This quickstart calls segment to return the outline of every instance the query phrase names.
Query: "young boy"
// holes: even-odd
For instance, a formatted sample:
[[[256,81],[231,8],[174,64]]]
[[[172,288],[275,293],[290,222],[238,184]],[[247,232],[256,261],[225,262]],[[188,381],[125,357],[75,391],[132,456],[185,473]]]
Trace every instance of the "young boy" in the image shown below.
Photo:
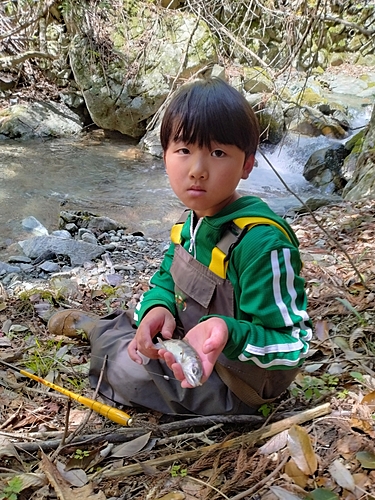
[[[248,178],[254,165],[254,158],[259,138],[258,122],[250,106],[242,95],[221,79],[211,78],[184,85],[172,99],[164,115],[161,127],[161,139],[166,170],[173,190],[188,209],[186,219],[172,229],[172,241],[159,270],[150,280],[150,290],[145,293],[135,311],[136,332],[123,311],[99,321],[89,335],[92,351],[90,379],[94,387],[98,379],[104,355],[109,355],[100,389],[102,395],[123,405],[142,406],[165,413],[194,414],[254,413],[260,405],[279,396],[291,383],[308,351],[308,343],[311,337],[311,324],[307,314],[303,279],[299,275],[301,264],[297,240],[289,225],[257,197],[241,196],[236,190],[240,180]],[[200,387],[191,388],[180,366],[170,352],[155,347],[156,337],[167,339],[183,337],[197,352],[202,364],[203,374]]]

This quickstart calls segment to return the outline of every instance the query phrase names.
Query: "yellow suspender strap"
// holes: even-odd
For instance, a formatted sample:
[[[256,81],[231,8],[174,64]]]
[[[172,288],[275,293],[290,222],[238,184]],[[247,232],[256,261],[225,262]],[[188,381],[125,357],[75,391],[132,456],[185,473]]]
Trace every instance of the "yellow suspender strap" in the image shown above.
[[[181,233],[183,226],[187,219],[189,214],[189,210],[185,210],[181,215],[179,219],[175,225],[171,227],[170,237],[171,241],[175,244],[179,244],[181,240]]]
[[[220,249],[220,241],[217,246],[212,251],[209,269],[221,278],[225,279],[229,260],[227,257],[228,253],[228,249]],[[284,228],[273,220],[263,217],[241,217],[233,220],[233,223],[241,229],[246,228],[247,231],[257,225],[273,225],[283,232],[283,233],[290,241],[290,237]],[[232,240],[234,244],[238,241],[238,235],[231,234]],[[223,238],[228,237],[225,233]]]
[[[183,223],[176,223],[171,229],[170,236],[172,243],[177,244],[179,244],[181,239],[181,230],[182,232]]]
[[[223,237],[212,251],[209,269],[221,278],[225,279],[229,260],[227,257],[229,248],[232,244],[236,244],[239,240],[238,239],[242,229],[246,228],[246,232],[257,225],[273,225],[283,232],[283,233],[290,241],[290,237],[285,229],[279,224],[271,219],[263,217],[243,217],[232,220],[239,230],[237,234],[232,233],[230,230],[226,231]],[[181,240],[181,233],[183,226],[188,214],[184,213],[181,219],[172,227],[170,235],[172,243],[179,244]]]

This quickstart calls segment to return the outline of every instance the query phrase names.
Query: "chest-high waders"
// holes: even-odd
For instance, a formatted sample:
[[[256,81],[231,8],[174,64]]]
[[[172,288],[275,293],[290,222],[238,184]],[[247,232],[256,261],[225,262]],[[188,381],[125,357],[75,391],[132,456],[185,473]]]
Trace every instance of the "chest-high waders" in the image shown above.
[[[163,361],[145,359],[144,365],[138,365],[128,357],[127,346],[134,335],[134,329],[124,311],[115,311],[114,313],[100,320],[96,328],[90,333],[91,354],[90,379],[91,385],[95,388],[103,363],[103,358],[107,356],[100,391],[102,395],[115,402],[128,406],[143,406],[163,413],[194,414],[208,415],[213,414],[253,414],[262,404],[272,401],[286,390],[297,374],[298,369],[282,370],[267,370],[248,363],[230,360],[221,354],[210,377],[202,386],[192,389],[183,389]],[[231,251],[249,228],[249,219],[236,219],[215,248],[213,252],[210,266],[206,267],[194,258],[178,243],[183,219],[172,228],[172,241],[176,243],[174,259],[170,271],[175,283],[175,294],[178,313],[176,337],[181,337],[195,325],[203,315],[216,314],[234,317],[234,294],[232,284],[225,278],[227,266]],[[282,228],[272,221],[259,218],[251,224],[275,224],[284,232]],[[242,230],[241,225],[247,227]]]

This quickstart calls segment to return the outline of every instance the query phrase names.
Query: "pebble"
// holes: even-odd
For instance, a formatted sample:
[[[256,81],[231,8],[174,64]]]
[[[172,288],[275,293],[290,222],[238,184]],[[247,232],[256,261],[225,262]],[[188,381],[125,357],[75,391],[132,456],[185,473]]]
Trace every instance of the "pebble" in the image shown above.
[[[169,246],[169,241],[150,238],[146,238],[139,233],[133,234],[127,234],[123,229],[115,230],[106,230],[99,234],[84,228],[79,228],[73,222],[67,222],[64,228],[50,233],[63,239],[72,238],[85,241],[99,246],[105,251],[102,255],[79,266],[71,266],[68,261],[59,255],[45,260],[39,256],[37,265],[33,265],[33,260],[23,255],[16,255],[9,258],[10,263],[0,262],[0,280],[8,295],[16,297],[26,290],[29,294],[34,290],[49,290],[52,294],[57,293],[64,298],[67,303],[76,308],[82,298],[82,290],[89,289],[92,293],[96,291],[108,293],[108,286],[113,288],[110,294],[110,299],[133,308],[139,300],[150,279],[160,265],[165,252]]]

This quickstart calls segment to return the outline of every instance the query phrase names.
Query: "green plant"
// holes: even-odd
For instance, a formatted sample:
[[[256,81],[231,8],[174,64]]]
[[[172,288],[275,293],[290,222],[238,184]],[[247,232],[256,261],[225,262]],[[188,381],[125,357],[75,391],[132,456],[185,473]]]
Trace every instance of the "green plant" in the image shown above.
[[[187,474],[187,469],[182,467],[181,465],[173,465],[171,468],[171,469],[170,473],[172,477],[176,477],[180,476],[181,477],[185,477]]]
[[[28,358],[25,363],[26,367],[31,371],[41,377],[45,377],[51,370],[58,360],[53,355],[61,348],[62,342],[61,340],[56,343],[54,340],[48,340],[43,347],[37,338],[35,341],[36,348],[31,351]],[[48,352],[47,356],[44,354]]]
[[[77,329],[76,332],[78,337],[79,337],[83,340],[88,340],[88,337],[86,332],[82,329]]]
[[[339,378],[335,376],[328,374],[324,374],[320,377],[316,377],[308,375],[299,380],[295,384],[291,389],[291,394],[295,397],[302,395],[306,400],[310,400],[315,398],[319,398],[330,393],[338,384]]]
[[[258,409],[258,413],[259,411],[265,418],[268,417],[273,410],[273,405],[272,405],[265,403]]]
[[[22,491],[23,487],[23,483],[21,478],[16,476],[9,480],[7,486],[4,487],[3,491],[0,492],[0,500],[17,500],[18,498],[18,494]]]
[[[74,459],[81,460],[82,460],[90,455],[90,452],[86,450],[76,449],[74,455]]]

